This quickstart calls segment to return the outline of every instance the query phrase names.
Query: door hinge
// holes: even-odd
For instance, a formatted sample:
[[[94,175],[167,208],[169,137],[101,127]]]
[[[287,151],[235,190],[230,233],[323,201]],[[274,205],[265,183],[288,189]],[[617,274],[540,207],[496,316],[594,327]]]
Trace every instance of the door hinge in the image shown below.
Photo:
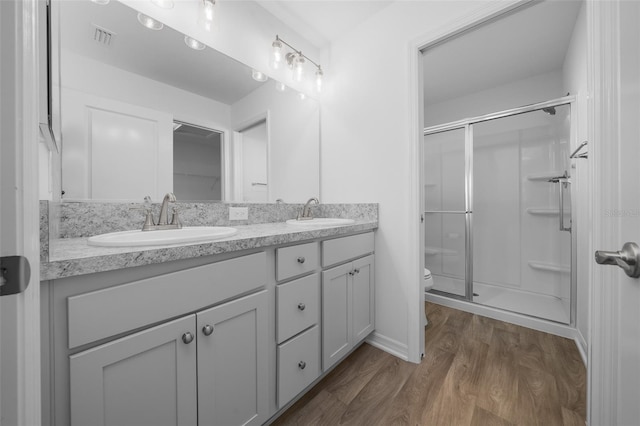
[[[0,257],[0,296],[11,295],[21,293],[28,287],[30,280],[30,266],[27,258],[23,256],[7,256],[3,257]]]

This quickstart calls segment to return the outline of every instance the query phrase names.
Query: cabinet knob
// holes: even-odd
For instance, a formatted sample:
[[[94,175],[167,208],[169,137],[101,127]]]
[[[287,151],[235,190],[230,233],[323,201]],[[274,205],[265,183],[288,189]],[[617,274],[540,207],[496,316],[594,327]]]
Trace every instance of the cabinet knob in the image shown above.
[[[347,275],[351,276],[355,275],[355,272],[353,271],[351,271],[347,273],[349,274]]]
[[[306,307],[306,305],[302,302],[298,304],[298,308],[300,311],[304,311]]]
[[[209,336],[213,333],[214,329],[214,327],[208,324],[204,326],[203,325],[202,331],[205,336]]]
[[[189,344],[190,343],[194,340],[194,336],[192,333],[188,332],[187,332],[182,335],[182,340],[185,344]]]
[[[301,256],[297,258],[297,262],[301,264],[303,264],[305,261],[306,260],[305,257]]]
[[[302,361],[301,360],[298,364],[298,367],[302,370],[304,370],[306,367],[306,362]]]
[[[354,272],[354,274],[359,274],[360,270],[359,269],[355,269]]]

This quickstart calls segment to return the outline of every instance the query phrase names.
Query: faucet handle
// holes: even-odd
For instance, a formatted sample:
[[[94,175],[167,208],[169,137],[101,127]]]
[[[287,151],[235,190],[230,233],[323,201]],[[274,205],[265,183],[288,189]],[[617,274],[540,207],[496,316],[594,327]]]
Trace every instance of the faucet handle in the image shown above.
[[[178,215],[179,211],[180,210],[176,207],[174,207],[173,210],[172,219],[170,224],[174,226],[179,229],[183,227]]]

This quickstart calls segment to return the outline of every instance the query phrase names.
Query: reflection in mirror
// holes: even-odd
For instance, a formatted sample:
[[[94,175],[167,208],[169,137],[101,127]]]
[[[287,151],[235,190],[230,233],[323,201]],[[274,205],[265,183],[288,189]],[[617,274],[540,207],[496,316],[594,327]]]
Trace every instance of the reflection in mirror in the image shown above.
[[[222,175],[222,132],[179,122],[174,122],[173,129],[173,191],[180,195],[180,201],[222,200]]]
[[[62,0],[54,2],[59,11],[59,35],[62,148],[62,187],[66,200],[142,200],[146,194],[159,201],[166,192],[174,192],[179,200],[209,200],[267,202],[283,199],[287,202],[301,202],[319,193],[319,104],[313,99],[300,100],[293,90],[277,91],[275,81],[260,82],[253,80],[250,68],[208,47],[201,50],[193,49],[182,34],[166,26],[156,31],[144,27],[138,22],[137,11],[117,1],[102,5],[87,1]],[[174,123],[183,124],[174,131]]]

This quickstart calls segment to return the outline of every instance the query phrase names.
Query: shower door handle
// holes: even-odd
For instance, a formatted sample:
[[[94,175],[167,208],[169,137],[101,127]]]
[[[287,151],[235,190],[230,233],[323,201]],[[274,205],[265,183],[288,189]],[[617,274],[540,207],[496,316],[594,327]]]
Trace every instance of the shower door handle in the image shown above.
[[[603,251],[599,250],[595,252],[595,257],[596,263],[606,265],[616,265],[623,269],[626,274],[631,277],[636,278],[640,278],[640,248],[636,243],[628,242],[623,245],[622,251]]]
[[[564,193],[566,189],[570,183],[568,180],[558,180],[557,182],[559,185],[559,231],[567,231],[571,232],[571,224],[569,227],[565,227],[564,220]]]

